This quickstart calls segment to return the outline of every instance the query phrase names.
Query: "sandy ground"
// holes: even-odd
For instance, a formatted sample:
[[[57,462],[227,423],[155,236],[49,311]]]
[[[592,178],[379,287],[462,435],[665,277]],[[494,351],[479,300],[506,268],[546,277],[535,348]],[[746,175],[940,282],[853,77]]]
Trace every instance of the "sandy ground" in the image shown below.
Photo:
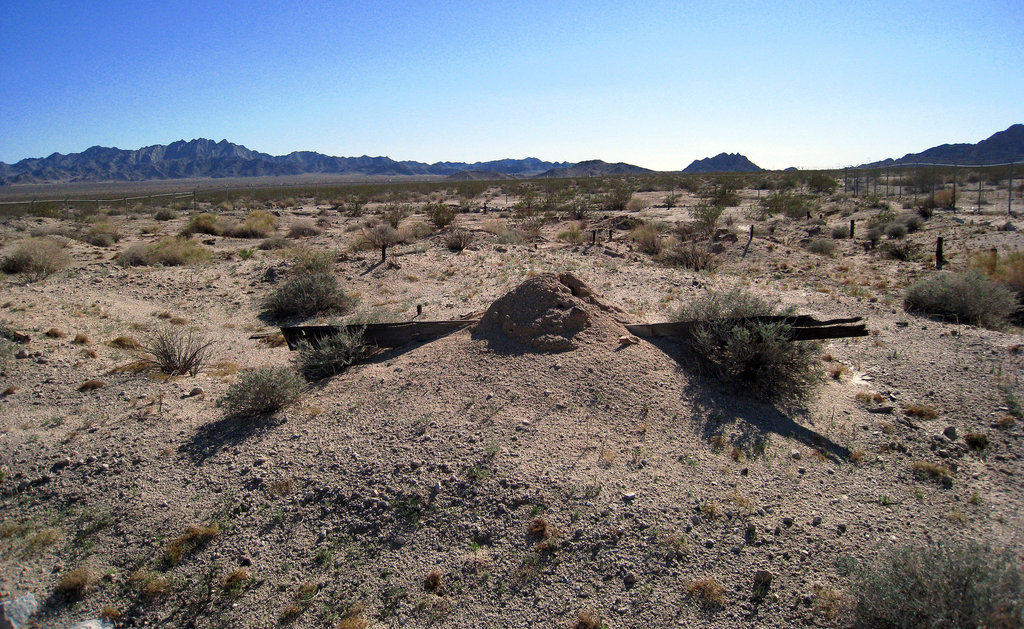
[[[294,355],[250,336],[276,331],[260,314],[269,268],[285,273],[291,259],[276,251],[249,251],[258,241],[211,236],[214,262],[190,268],[120,267],[116,253],[182,228],[188,216],[159,224],[143,214],[122,221],[123,240],[106,249],[67,239],[73,267],[36,283],[5,277],[0,318],[31,337],[26,358],[7,361],[0,379],[1,466],[0,598],[31,592],[45,603],[38,625],[62,627],[106,613],[123,626],[271,627],[396,626],[490,627],[575,626],[580,613],[598,615],[608,627],[841,625],[849,581],[836,562],[872,559],[892,546],[974,538],[1020,547],[1024,528],[1021,423],[999,424],[1023,394],[1019,329],[996,331],[910,316],[901,310],[904,287],[931,270],[931,261],[898,262],[864,250],[860,241],[838,240],[834,257],[811,254],[802,245],[854,217],[861,224],[878,211],[835,196],[825,222],[760,221],[744,258],[755,191],[743,191],[743,206],[729,210],[714,274],[666,267],[633,247],[625,230],[606,231],[615,217],[592,217],[604,230],[596,244],[560,242],[566,220],[545,225],[540,243],[500,244],[491,233],[504,212],[460,215],[456,224],[477,234],[472,248],[453,254],[438,234],[392,248],[388,266],[373,252],[352,251],[353,227],[365,221],[306,205],[280,211],[281,233],[294,221],[319,217],[324,231],[300,244],[339,252],[334,272],[357,302],[356,315],[408,320],[422,304],[425,319],[448,319],[481,312],[524,280],[571,271],[618,313],[608,315],[590,303],[583,310],[601,322],[566,351],[540,351],[495,333],[473,330],[383,353],[333,378],[313,384],[298,404],[257,423],[227,418],[217,402],[244,369],[288,364]],[[803,409],[779,409],[698,374],[684,347],[671,342],[620,344],[621,322],[662,322],[701,291],[742,285],[819,318],[864,316],[872,335],[825,342],[820,350],[832,372]],[[139,338],[173,319],[216,340],[213,358],[199,375],[168,378],[118,369],[138,359],[137,352],[109,344],[120,335]],[[1022,238],[992,215],[939,213],[908,238],[928,249],[941,234],[952,268],[963,268],[970,254],[986,248],[1019,249]],[[214,522],[220,532],[172,566],[165,559],[168,544],[191,527]],[[33,230],[61,227],[55,219],[16,218],[3,222],[4,256]],[[639,194],[654,204],[633,215],[669,224],[689,218],[685,209],[658,207],[664,191]],[[82,566],[94,576],[81,597],[58,595],[57,582]],[[692,582],[711,578],[724,588],[724,605],[708,605],[690,591]],[[915,474],[915,462],[939,463],[952,470],[951,483]],[[754,597],[754,576],[761,569],[773,573],[768,596]],[[966,433],[986,433],[990,445],[980,452],[965,445]],[[933,407],[935,419],[907,415],[912,405]],[[236,588],[224,584],[236,569],[246,573]],[[878,394],[877,401],[860,402],[857,393]],[[104,386],[80,391],[93,378]]]

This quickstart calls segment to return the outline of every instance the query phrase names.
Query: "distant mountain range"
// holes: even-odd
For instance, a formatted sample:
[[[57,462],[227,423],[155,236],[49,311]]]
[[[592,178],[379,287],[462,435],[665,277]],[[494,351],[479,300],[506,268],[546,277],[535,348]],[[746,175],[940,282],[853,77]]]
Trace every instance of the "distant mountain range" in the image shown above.
[[[898,159],[889,159],[862,165],[866,167],[880,167],[904,163],[929,163],[979,165],[1024,161],[1024,124],[1015,124],[1002,131],[998,132],[986,139],[974,144],[964,143],[939,145],[918,153],[908,154]]]
[[[94,146],[82,152],[67,155],[56,153],[44,158],[28,158],[11,165],[0,162],[0,184],[59,182],[135,181],[189,178],[211,178],[314,174],[354,174],[372,176],[418,176],[431,175],[448,176],[467,171],[490,172],[508,176],[526,177],[575,166],[568,162],[548,162],[534,158],[497,160],[470,164],[459,162],[439,162],[432,164],[413,161],[396,161],[386,157],[335,157],[308,151],[300,151],[281,156],[266,154],[224,140],[217,142],[203,138],[131,150]]]
[[[729,172],[749,172],[763,170],[740,153],[730,154],[724,152],[715,156],[694,161],[682,171],[685,173],[706,173]]]

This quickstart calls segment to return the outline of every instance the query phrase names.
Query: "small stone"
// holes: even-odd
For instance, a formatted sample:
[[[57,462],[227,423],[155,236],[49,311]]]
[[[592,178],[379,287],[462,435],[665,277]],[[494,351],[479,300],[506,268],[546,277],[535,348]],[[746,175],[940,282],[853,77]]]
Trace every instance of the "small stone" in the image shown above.
[[[784,517],[783,520],[783,524],[788,528],[793,526],[794,524],[794,518],[790,517]]]
[[[848,527],[846,523],[839,523],[837,526],[837,532],[841,535],[846,533]]]
[[[205,392],[203,388],[197,386],[192,389],[189,394],[189,397],[197,397],[204,396]]]
[[[635,500],[636,496],[636,492],[631,492],[627,493],[624,493],[622,497],[623,501],[628,502]]]
[[[812,521],[812,525],[815,526],[819,526],[821,525],[823,520],[821,516],[815,516]]]
[[[101,619],[91,619],[89,620],[83,621],[72,626],[71,629],[114,629],[115,626]]]
[[[635,584],[638,580],[637,576],[634,572],[630,571],[624,575],[623,580],[625,584],[631,586]]]
[[[15,359],[26,359],[30,357],[30,355],[28,351],[24,349],[20,349],[15,355]]]
[[[791,458],[794,460],[800,460],[802,457],[802,453],[798,450],[795,449],[791,451]]]
[[[943,431],[944,436],[951,441],[955,441],[957,438],[957,432],[956,428],[952,426],[947,426]]]
[[[392,540],[395,545],[399,547],[405,546],[408,542],[407,537],[400,535],[396,535]]]
[[[6,599],[0,602],[0,627],[5,629],[9,627],[15,629],[26,626],[30,618],[39,608],[39,602],[33,594],[29,593],[12,599]]]
[[[754,574],[753,587],[755,596],[759,598],[765,595],[768,591],[774,579],[774,575],[770,572],[766,570],[759,570]]]

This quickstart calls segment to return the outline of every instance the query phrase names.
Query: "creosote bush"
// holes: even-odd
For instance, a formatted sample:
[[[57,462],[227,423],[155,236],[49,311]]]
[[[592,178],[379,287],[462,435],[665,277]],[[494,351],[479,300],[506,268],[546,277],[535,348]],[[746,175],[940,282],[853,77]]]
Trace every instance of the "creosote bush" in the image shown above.
[[[640,250],[645,253],[652,255],[657,255],[662,251],[663,244],[660,231],[654,224],[646,223],[637,227],[632,231],[630,236]]]
[[[307,317],[323,313],[343,313],[351,307],[352,301],[341,289],[335,276],[329,272],[315,272],[299,274],[281,283],[264,301],[264,307],[274,319],[282,319],[294,316]]]
[[[1018,309],[1015,294],[1003,286],[988,279],[977,271],[972,270],[965,273],[938,272],[925,277],[909,287],[904,298],[904,310],[911,312],[992,328],[1004,327],[1008,319]]]
[[[210,357],[211,348],[215,343],[197,330],[170,326],[165,326],[151,333],[142,343],[142,347],[149,355],[149,361],[163,372],[172,375],[188,375],[195,376]]]
[[[817,238],[808,243],[807,248],[808,252],[831,257],[835,252],[836,248],[836,244],[830,240],[822,238]]]
[[[790,341],[792,327],[785,319],[766,321],[754,319],[760,317],[793,315],[792,310],[779,311],[778,306],[738,288],[725,292],[708,292],[685,305],[677,312],[678,319],[697,322],[692,331],[692,342],[696,357],[720,376],[744,387],[760,397],[778,402],[795,402],[806,396],[821,378],[816,349],[813,343]]]
[[[40,280],[68,266],[71,262],[70,256],[65,252],[62,244],[54,239],[44,238],[29,238],[21,241],[12,253],[4,259],[0,267],[6,273],[26,275],[33,280]]]
[[[246,219],[240,224],[232,226],[228,231],[228,235],[237,238],[266,238],[273,234],[277,228],[277,218],[272,214],[264,210],[256,210],[247,215]]]
[[[224,228],[219,219],[216,215],[209,213],[204,213],[192,217],[187,225],[182,229],[181,234],[188,236],[197,233],[219,236],[224,232]]]
[[[696,271],[712,271],[718,266],[718,258],[707,245],[691,242],[681,243],[677,242],[663,249],[660,255],[660,260],[664,263],[669,265]]]
[[[423,208],[425,214],[428,218],[437,228],[442,229],[448,226],[454,221],[456,214],[456,209],[442,202],[435,202],[427,205]]]
[[[292,223],[289,230],[288,238],[297,238],[310,237],[319,235],[321,231],[312,220],[306,219],[300,219]]]
[[[277,366],[262,368],[242,374],[228,389],[220,402],[230,416],[252,418],[273,413],[297,401],[305,387],[305,382],[300,374],[290,367]]]
[[[472,244],[475,238],[474,233],[464,229],[455,229],[445,235],[445,243],[447,248],[451,251],[456,252],[460,252],[464,250]]]
[[[303,340],[297,346],[296,368],[309,380],[317,380],[339,374],[355,362],[368,354],[371,348],[364,342],[362,329],[351,331],[344,327],[339,327],[335,333],[319,340],[316,345]]]
[[[1021,557],[1010,548],[999,550],[988,545],[975,542],[961,543],[952,542],[943,544],[933,543],[921,548],[901,547],[892,550],[873,563],[853,567],[851,594],[855,600],[853,614],[855,627],[888,628],[917,627],[974,627],[1007,628],[1024,626],[1024,571]]]

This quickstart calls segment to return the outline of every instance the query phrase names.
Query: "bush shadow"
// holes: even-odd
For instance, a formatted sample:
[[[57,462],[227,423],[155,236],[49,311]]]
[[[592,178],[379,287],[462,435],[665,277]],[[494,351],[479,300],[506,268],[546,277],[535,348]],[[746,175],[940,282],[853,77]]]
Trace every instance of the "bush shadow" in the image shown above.
[[[286,422],[285,418],[278,415],[271,415],[260,417],[246,417],[235,415],[229,415],[198,427],[190,439],[181,445],[177,451],[188,457],[193,464],[200,465],[223,449],[238,445],[255,436],[266,432]]]

